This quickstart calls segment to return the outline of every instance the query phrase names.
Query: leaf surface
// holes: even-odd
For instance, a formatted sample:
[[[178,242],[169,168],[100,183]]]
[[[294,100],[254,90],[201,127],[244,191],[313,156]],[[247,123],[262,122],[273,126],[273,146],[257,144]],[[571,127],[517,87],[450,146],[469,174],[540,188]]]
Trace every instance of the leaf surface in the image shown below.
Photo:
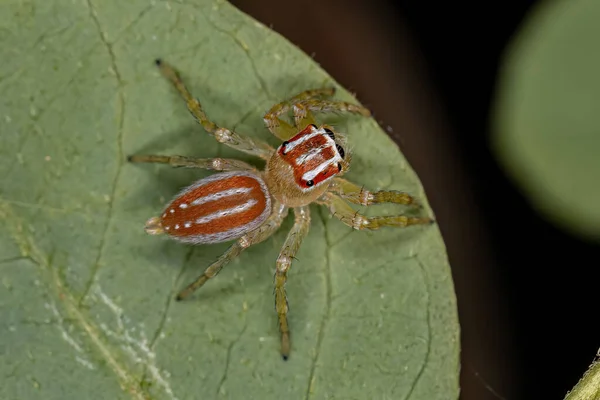
[[[281,361],[272,285],[275,260],[292,222],[289,217],[274,238],[248,249],[188,301],[174,302],[174,294],[221,254],[229,244],[191,247],[144,234],[143,225],[181,188],[209,172],[125,163],[126,155],[145,153],[235,157],[260,165],[258,161],[217,144],[192,119],[179,98],[152,63],[159,56],[176,66],[211,118],[221,125],[277,145],[262,123],[262,114],[273,104],[304,89],[337,84],[311,58],[262,25],[223,2],[91,1],[9,2],[2,5],[1,31],[0,168],[3,178],[0,187],[0,265],[3,273],[0,300],[1,398],[54,399],[77,398],[112,399],[454,399],[458,397],[459,330],[450,269],[437,226],[370,232],[354,232],[314,205],[311,230],[292,267],[287,285],[293,346],[290,361]],[[331,120],[348,135],[355,154],[349,178],[372,189],[395,188],[412,192],[427,205],[421,184],[399,150],[372,119],[343,116]],[[367,210],[368,214],[398,212],[398,208],[384,206]],[[340,87],[338,98],[356,101]]]

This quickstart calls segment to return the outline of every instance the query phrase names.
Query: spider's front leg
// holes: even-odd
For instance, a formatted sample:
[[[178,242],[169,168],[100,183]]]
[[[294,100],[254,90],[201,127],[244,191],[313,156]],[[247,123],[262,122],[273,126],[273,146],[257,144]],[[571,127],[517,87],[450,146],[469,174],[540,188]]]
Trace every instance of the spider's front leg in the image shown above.
[[[260,157],[268,161],[274,149],[263,141],[251,139],[224,128],[217,126],[214,122],[210,121],[203,110],[200,102],[194,98],[186,87],[179,74],[174,68],[158,58],[155,62],[164,76],[172,83],[186,103],[188,109],[197,121],[197,122],[203,126],[205,130],[219,142],[240,151]]]
[[[331,213],[342,222],[354,229],[361,230],[368,229],[375,230],[385,226],[394,227],[405,227],[410,225],[427,224],[434,223],[433,219],[426,217],[411,217],[403,215],[386,216],[368,217],[357,212],[342,198],[328,191],[317,203],[327,206]]]
[[[294,136],[298,131],[298,129],[280,118],[284,114],[288,112],[293,108],[296,125],[298,125],[298,121],[296,119],[296,104],[300,103],[300,102],[325,96],[332,96],[335,92],[335,88],[323,88],[321,89],[314,89],[304,91],[280,103],[274,105],[264,116],[264,121],[268,129],[277,137],[282,140],[288,139]],[[314,119],[307,117],[306,124],[314,123]]]
[[[361,106],[346,102],[321,99],[321,97],[327,97],[332,96],[335,92],[335,88],[323,88],[304,91],[293,97],[275,105],[265,114],[264,121],[268,129],[276,136],[282,140],[290,139],[309,124],[315,124],[315,119],[311,112],[348,112],[360,114],[367,117],[371,115],[369,110]],[[291,109],[293,110],[295,127],[284,121],[280,117]]]
[[[302,207],[294,208],[295,222],[293,227],[288,234],[282,249],[279,255],[276,263],[275,282],[275,307],[278,315],[278,319],[281,336],[281,353],[284,360],[288,359],[290,351],[290,335],[287,317],[288,311],[288,305],[285,284],[287,280],[287,274],[292,262],[304,238],[308,233],[310,225],[310,214],[308,205]]]
[[[176,300],[183,300],[205,284],[207,281],[217,275],[223,267],[236,257],[244,250],[252,245],[257,244],[265,240],[275,233],[288,213],[288,208],[275,201],[272,213],[266,221],[258,228],[246,234],[237,240],[220,258],[204,270],[203,274],[177,294]]]
[[[345,179],[336,177],[333,181],[328,191],[338,194],[341,197],[352,203],[367,206],[374,204],[387,203],[420,206],[413,197],[406,193],[398,191],[392,190],[369,191],[362,186],[356,184]]]

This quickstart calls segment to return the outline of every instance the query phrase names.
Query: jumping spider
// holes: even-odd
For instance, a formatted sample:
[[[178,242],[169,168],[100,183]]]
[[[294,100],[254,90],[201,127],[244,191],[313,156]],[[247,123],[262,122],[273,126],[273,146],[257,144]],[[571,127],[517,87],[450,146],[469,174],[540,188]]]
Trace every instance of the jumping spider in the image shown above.
[[[340,177],[349,170],[350,154],[345,148],[346,138],[329,125],[316,125],[312,112],[350,112],[369,117],[371,113],[366,108],[345,102],[322,99],[334,95],[334,88],[308,90],[272,107],[263,118],[268,130],[283,141],[276,150],[263,141],[250,138],[218,126],[207,118],[199,101],[191,95],[175,69],[160,60],[155,61],[162,74],[174,85],[186,103],[189,111],[203,128],[218,141],[233,148],[266,160],[266,168],[261,171],[242,161],[222,158],[202,159],[179,156],[147,155],[134,155],[127,158],[132,162],[162,163],[177,167],[201,168],[220,172],[199,180],[181,191],[165,208],[161,216],[150,218],[144,227],[148,234],[165,234],[172,239],[191,244],[208,244],[235,240],[232,246],[200,276],[177,295],[177,301],[186,298],[213,277],[230,261],[250,246],[263,241],[275,233],[288,213],[289,207],[294,209],[295,222],[276,261],[275,284],[275,304],[281,336],[281,354],[286,360],[290,352],[290,336],[287,318],[288,308],[285,285],[291,263],[309,229],[310,221],[309,204],[314,203],[326,206],[335,217],[354,229],[377,229],[384,226],[401,227],[432,222],[432,218],[420,218],[401,215],[393,216],[367,217],[356,212],[347,202],[365,206],[386,202],[413,206],[416,202],[410,195],[396,191],[381,191],[373,192]],[[292,109],[295,127],[279,118]]]

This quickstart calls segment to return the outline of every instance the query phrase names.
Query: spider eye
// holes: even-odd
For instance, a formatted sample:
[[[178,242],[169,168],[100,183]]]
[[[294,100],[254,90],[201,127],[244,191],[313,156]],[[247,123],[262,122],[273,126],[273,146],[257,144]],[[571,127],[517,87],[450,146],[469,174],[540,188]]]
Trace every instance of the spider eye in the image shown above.
[[[341,171],[342,170],[342,166],[341,163],[338,163],[337,168],[338,166],[338,171]]]
[[[316,130],[319,128],[314,124],[310,124],[309,126],[310,126],[314,129],[312,130]]]
[[[288,143],[289,145],[289,142],[288,141],[284,141],[283,143],[282,141],[281,147],[281,151],[282,155],[283,155],[287,154],[285,152],[285,148]]]
[[[314,185],[314,181],[313,180],[309,180],[305,182],[307,187],[312,187]]]
[[[333,140],[335,140],[335,136],[334,132],[327,128],[324,128],[325,133]]]
[[[345,152],[341,145],[337,144],[336,143],[336,148],[342,159],[345,157]]]

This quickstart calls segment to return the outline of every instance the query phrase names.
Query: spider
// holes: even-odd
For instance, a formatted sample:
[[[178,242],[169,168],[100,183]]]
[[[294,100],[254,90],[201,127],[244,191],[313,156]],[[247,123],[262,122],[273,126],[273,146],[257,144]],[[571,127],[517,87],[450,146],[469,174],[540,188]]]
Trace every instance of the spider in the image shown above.
[[[160,216],[152,217],[146,222],[145,231],[152,235],[163,234],[177,241],[190,244],[209,244],[236,240],[233,244],[193,282],[178,293],[176,300],[182,300],[216,276],[223,267],[248,247],[264,241],[276,232],[292,207],[294,214],[294,223],[277,258],[274,280],[275,307],[280,331],[280,352],[285,361],[290,355],[290,331],[288,323],[288,303],[285,288],[288,272],[303,239],[309,231],[310,221],[309,204],[314,203],[326,206],[334,217],[355,230],[378,229],[385,226],[400,227],[434,222],[430,217],[411,217],[403,215],[368,217],[356,212],[348,203],[367,206],[383,202],[418,206],[414,198],[406,193],[390,190],[372,192],[341,177],[350,168],[350,155],[346,148],[346,137],[329,126],[316,124],[312,112],[348,112],[370,117],[370,111],[364,107],[345,102],[324,99],[334,94],[335,88],[324,88],[308,90],[274,106],[265,114],[264,121],[269,131],[283,142],[275,149],[264,142],[244,136],[215,124],[207,118],[199,101],[191,95],[177,71],[159,58],[155,62],[164,77],[168,79],[186,102],[188,110],[202,127],[219,142],[238,150],[261,158],[266,161],[266,169],[260,170],[240,160],[217,158],[202,159],[173,155],[133,155],[128,157],[129,162],[144,163],[161,163],[176,167],[200,168],[219,172],[197,181],[180,191],[164,209]],[[295,126],[279,118],[293,110]]]

